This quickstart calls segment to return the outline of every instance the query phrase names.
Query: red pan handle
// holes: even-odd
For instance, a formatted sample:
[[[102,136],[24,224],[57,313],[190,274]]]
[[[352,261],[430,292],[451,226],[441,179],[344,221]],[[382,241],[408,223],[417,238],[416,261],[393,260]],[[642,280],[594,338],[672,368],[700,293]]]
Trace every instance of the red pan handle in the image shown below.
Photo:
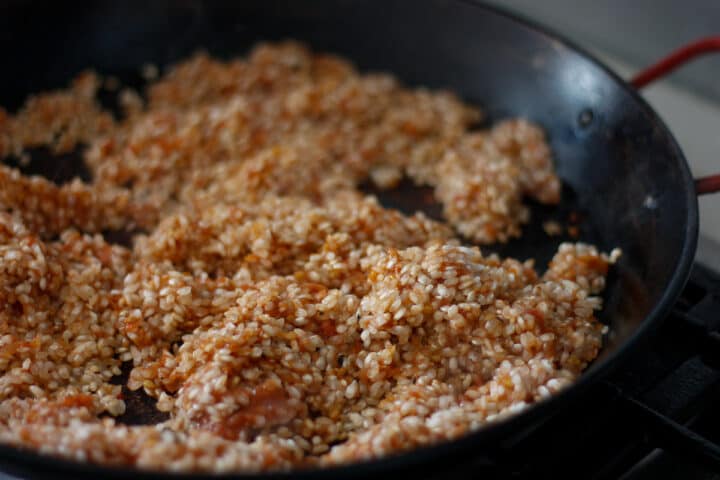
[[[635,75],[629,83],[638,89],[642,88],[656,80],[667,75],[680,66],[699,56],[709,53],[716,52],[720,52],[720,36],[713,36],[704,38],[687,45],[673,52],[664,58]],[[720,174],[703,177],[695,179],[696,192],[700,195],[709,193],[720,192]]]

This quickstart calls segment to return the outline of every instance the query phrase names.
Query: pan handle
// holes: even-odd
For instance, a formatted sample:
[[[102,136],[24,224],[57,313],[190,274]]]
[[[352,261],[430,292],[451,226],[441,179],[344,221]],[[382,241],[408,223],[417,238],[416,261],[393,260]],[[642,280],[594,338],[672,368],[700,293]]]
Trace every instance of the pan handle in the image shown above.
[[[665,76],[684,64],[697,57],[706,54],[716,52],[720,52],[720,35],[703,38],[678,49],[656,63],[648,67],[634,76],[629,83],[638,89],[642,88],[656,80]],[[717,174],[695,179],[696,194],[701,195],[711,193],[720,192],[720,174]]]

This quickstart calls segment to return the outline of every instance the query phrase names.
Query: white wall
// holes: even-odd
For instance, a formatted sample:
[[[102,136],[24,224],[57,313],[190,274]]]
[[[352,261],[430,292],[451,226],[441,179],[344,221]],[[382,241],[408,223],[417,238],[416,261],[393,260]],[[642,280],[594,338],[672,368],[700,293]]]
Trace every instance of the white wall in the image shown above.
[[[581,44],[593,45],[631,64],[642,65],[649,63],[682,44],[702,36],[720,35],[720,0],[487,0],[492,4],[514,11],[548,26],[562,33]],[[707,56],[674,77],[686,86],[707,96],[712,96],[720,103],[720,54],[712,58]]]

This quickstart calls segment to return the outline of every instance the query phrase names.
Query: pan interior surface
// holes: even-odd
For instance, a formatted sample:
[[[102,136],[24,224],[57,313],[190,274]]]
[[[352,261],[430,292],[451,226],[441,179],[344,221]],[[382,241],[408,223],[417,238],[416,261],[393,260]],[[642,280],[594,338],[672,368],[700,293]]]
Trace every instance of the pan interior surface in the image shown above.
[[[73,2],[8,2],[0,16],[0,38],[10,47],[4,52],[5,73],[0,79],[0,105],[13,110],[32,92],[64,86],[73,75],[88,67],[133,82],[141,65],[151,62],[165,67],[202,48],[222,58],[241,55],[257,42],[293,38],[307,43],[316,50],[333,52],[351,59],[363,71],[389,71],[409,85],[449,89],[485,110],[488,123],[511,116],[523,116],[541,125],[547,133],[564,189],[560,208],[532,207],[532,220],[521,239],[485,249],[522,259],[534,257],[542,269],[564,237],[548,237],[541,228],[543,220],[576,217],[580,240],[593,243],[606,252],[618,246],[624,253],[610,277],[601,318],[611,327],[606,347],[592,369],[601,368],[640,330],[659,317],[682,286],[692,261],[697,225],[697,205],[686,163],[674,140],[650,108],[607,71],[566,44],[495,11],[468,2],[432,0],[414,3],[392,0],[380,4],[366,0],[295,2],[290,0],[191,2],[116,2],[104,0],[87,5]],[[386,204],[410,211],[429,208],[418,191],[411,189],[380,195]],[[71,159],[64,163],[50,163],[37,172],[51,177],[68,171],[51,172],[51,168],[71,169],[79,165]],[[22,21],[38,10],[31,22]]]

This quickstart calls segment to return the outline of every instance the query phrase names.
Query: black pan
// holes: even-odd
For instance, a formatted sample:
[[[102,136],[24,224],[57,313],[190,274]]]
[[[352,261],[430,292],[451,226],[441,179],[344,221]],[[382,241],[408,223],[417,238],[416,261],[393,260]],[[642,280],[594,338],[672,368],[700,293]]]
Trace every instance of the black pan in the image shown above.
[[[635,90],[597,61],[562,38],[512,16],[471,1],[274,0],[197,2],[180,0],[119,2],[108,0],[89,3],[10,1],[0,7],[0,44],[3,48],[0,105],[16,109],[29,93],[65,85],[72,76],[87,66],[137,84],[139,67],[149,61],[162,66],[180,60],[201,47],[223,58],[242,54],[257,41],[293,38],[308,42],[314,49],[334,52],[352,59],[361,69],[390,71],[408,84],[450,89],[484,109],[490,122],[510,116],[524,116],[544,126],[555,154],[557,170],[564,182],[563,204],[555,209],[533,206],[533,221],[523,238],[495,249],[503,254],[546,261],[563,238],[550,238],[541,231],[540,223],[547,218],[578,219],[579,239],[596,244],[606,251],[618,246],[624,252],[609,281],[602,318],[611,329],[600,357],[571,388],[505,421],[495,423],[458,440],[375,461],[326,470],[302,472],[301,477],[353,477],[399,473],[416,475],[431,472],[461,457],[492,452],[495,447],[533,428],[615,367],[642,337],[663,320],[687,279],[694,256],[698,232],[697,194],[685,158],[668,129]],[[0,467],[27,477],[112,478],[129,475],[138,478],[155,478],[160,475],[60,461],[2,446],[0,450]],[[55,180],[79,173],[76,161],[66,159],[32,162],[30,168]],[[387,203],[409,209],[433,207],[422,202],[423,194],[410,188],[382,196]]]

